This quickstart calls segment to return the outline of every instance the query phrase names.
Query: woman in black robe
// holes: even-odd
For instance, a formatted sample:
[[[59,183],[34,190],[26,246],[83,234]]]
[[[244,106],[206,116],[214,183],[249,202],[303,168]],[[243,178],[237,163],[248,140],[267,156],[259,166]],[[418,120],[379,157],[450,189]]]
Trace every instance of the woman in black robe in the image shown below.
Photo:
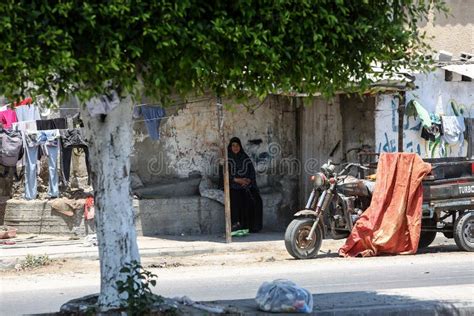
[[[242,147],[240,139],[234,136],[230,141],[228,148],[229,179],[230,187],[231,217],[233,231],[241,229],[249,229],[249,232],[256,233],[262,229],[262,217],[263,213],[262,200],[257,186],[255,169],[251,160]]]

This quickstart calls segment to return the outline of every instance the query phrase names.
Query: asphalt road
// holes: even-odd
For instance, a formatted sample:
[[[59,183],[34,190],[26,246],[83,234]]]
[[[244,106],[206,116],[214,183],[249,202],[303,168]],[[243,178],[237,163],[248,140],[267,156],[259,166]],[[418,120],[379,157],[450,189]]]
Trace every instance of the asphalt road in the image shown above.
[[[230,300],[254,298],[259,286],[265,281],[284,278],[292,281],[316,294],[346,292],[366,292],[400,288],[401,293],[417,288],[446,288],[452,298],[456,296],[453,290],[474,292],[474,254],[452,250],[452,252],[432,252],[411,256],[344,259],[330,256],[318,259],[302,261],[292,260],[277,260],[273,262],[259,262],[235,265],[226,264],[171,268],[151,270],[158,275],[158,283],[155,292],[166,297],[180,297],[185,295],[195,300]],[[64,273],[41,275],[27,275],[2,277],[0,289],[0,315],[15,315],[58,311],[62,304],[71,299],[98,292],[99,288],[99,279],[97,273]],[[474,297],[474,293],[469,293],[467,297]]]
[[[259,286],[264,282],[282,278],[290,280],[314,293],[327,293],[357,291],[370,291],[387,289],[470,284],[474,284],[474,266],[473,255],[468,256],[464,253],[441,254],[436,258],[429,256],[423,256],[359,259],[348,259],[297,261],[291,260],[281,263],[262,265],[255,267],[214,267],[206,271],[201,267],[194,269],[187,269],[178,274],[171,270],[160,274],[157,288],[157,292],[165,296],[185,295],[197,300],[212,300],[253,298]]]

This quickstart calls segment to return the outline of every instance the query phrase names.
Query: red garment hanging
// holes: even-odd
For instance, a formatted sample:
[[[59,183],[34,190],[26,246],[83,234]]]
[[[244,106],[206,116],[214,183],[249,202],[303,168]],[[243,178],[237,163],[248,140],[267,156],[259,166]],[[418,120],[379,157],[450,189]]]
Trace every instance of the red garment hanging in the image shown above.
[[[31,104],[33,101],[34,100],[30,97],[28,97],[24,99],[19,102],[14,102],[14,106],[17,107],[19,106]]]
[[[93,219],[95,215],[94,200],[94,198],[92,197],[87,197],[86,200],[84,208],[84,218],[87,220]]]

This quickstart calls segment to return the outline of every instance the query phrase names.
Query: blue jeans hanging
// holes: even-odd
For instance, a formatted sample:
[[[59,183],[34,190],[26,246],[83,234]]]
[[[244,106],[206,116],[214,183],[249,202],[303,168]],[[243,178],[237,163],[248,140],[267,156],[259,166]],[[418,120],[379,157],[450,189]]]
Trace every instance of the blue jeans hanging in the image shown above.
[[[25,135],[25,154],[26,158],[25,175],[25,199],[29,200],[37,198],[37,171],[38,149],[41,146],[48,159],[49,183],[48,195],[51,197],[59,197],[58,180],[58,170],[57,161],[59,149],[59,134],[58,130],[48,130],[33,132]]]

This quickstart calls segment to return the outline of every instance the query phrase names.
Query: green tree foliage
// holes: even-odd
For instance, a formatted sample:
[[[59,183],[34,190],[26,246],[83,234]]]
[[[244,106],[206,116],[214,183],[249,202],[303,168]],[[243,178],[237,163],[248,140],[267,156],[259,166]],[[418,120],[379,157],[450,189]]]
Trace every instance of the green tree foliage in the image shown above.
[[[182,0],[178,1],[160,0],[152,1],[128,0],[88,1],[4,0],[0,4],[0,94],[11,96],[42,94],[62,98],[71,93],[78,93],[85,98],[103,91],[105,81],[119,89],[133,94],[144,91],[149,95],[161,97],[176,93],[215,91],[223,95],[251,93],[260,96],[279,91],[287,91],[330,94],[338,90],[346,89],[349,83],[356,81],[364,87],[369,81],[370,65],[375,62],[382,63],[385,71],[390,72],[398,67],[410,65],[418,69],[427,65],[419,53],[427,49],[423,35],[418,33],[417,24],[427,17],[430,8],[445,10],[443,1],[403,0],[262,0],[210,1]]]

